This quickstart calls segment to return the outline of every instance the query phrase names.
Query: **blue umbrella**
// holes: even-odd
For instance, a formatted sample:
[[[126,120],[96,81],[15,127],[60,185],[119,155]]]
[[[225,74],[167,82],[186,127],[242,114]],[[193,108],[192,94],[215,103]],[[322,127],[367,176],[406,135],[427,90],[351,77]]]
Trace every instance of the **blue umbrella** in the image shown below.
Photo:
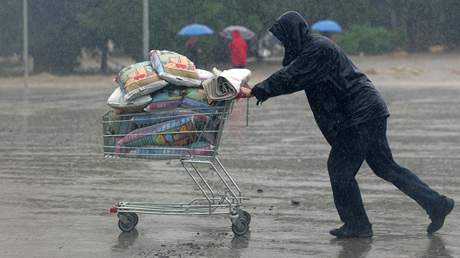
[[[321,32],[336,32],[334,33],[342,32],[342,29],[340,25],[336,22],[332,20],[322,20],[318,21],[312,25],[312,29]]]
[[[205,25],[201,24],[191,24],[182,28],[178,33],[178,35],[185,36],[190,36],[207,35],[212,34],[214,33],[212,29]]]

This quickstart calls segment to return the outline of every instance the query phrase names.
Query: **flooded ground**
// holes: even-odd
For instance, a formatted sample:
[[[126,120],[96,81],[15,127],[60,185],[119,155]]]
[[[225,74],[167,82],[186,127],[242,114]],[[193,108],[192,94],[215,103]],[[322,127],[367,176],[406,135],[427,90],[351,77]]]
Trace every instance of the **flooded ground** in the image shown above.
[[[0,257],[298,257],[460,257],[460,209],[454,209],[442,230],[431,238],[425,234],[429,219],[421,208],[391,185],[375,176],[367,166],[363,166],[358,176],[368,214],[373,223],[375,236],[370,240],[336,240],[328,234],[329,229],[339,226],[339,219],[334,207],[326,167],[326,161],[329,148],[317,129],[303,93],[275,98],[258,107],[251,101],[249,128],[244,126],[245,102],[237,104],[224,133],[220,155],[225,166],[233,174],[244,194],[249,198],[244,207],[252,216],[250,235],[234,239],[229,219],[224,216],[164,216],[142,215],[136,231],[129,233],[119,233],[116,216],[108,214],[108,209],[117,201],[186,201],[201,195],[177,161],[114,160],[102,158],[101,116],[107,109],[104,103],[114,87],[108,76],[93,80],[59,78],[55,80],[32,78],[28,100],[24,99],[22,86],[19,80],[1,80],[0,93]],[[403,62],[398,65],[404,70],[372,58],[358,58],[358,64],[374,77],[388,104],[392,115],[389,121],[389,137],[395,158],[400,164],[410,168],[435,189],[460,201],[460,89],[454,63],[432,62],[434,70],[439,63],[453,68],[444,75],[417,75]],[[255,82],[274,69],[272,64],[255,70]],[[420,70],[428,72],[431,61],[428,57]]]

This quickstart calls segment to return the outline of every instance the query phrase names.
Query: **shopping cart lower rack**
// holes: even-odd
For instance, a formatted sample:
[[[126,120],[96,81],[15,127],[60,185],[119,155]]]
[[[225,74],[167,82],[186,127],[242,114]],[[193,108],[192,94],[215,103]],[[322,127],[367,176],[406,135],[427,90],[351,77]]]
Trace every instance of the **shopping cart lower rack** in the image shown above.
[[[206,215],[225,214],[229,215],[234,234],[238,236],[245,235],[248,231],[251,217],[249,213],[241,209],[242,197],[241,191],[236,182],[218,158],[218,150],[225,122],[231,112],[233,105],[233,101],[225,101],[216,106],[188,109],[178,108],[150,113],[140,113],[120,114],[115,111],[109,111],[103,117],[104,153],[106,157],[162,159],[179,159],[186,172],[202,193],[203,198],[195,199],[185,203],[153,203],[121,201],[110,209],[111,213],[117,214],[119,219],[118,226],[124,232],[131,232],[136,226],[139,219],[137,214],[186,215]],[[218,187],[210,183],[207,177],[208,173],[203,173],[203,165],[218,179]]]

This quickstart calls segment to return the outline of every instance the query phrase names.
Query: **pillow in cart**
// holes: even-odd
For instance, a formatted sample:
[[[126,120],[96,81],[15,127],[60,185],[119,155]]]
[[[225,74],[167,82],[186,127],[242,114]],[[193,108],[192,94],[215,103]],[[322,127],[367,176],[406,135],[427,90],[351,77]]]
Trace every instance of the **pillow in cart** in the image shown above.
[[[153,102],[165,101],[172,100],[180,100],[182,99],[184,94],[182,89],[181,89],[177,87],[168,87],[152,94],[151,93],[152,101]]]
[[[151,103],[146,107],[144,111],[149,112],[155,112],[163,110],[168,110],[177,108],[182,103],[183,97],[183,90],[179,88],[174,86],[175,87],[168,87],[161,90],[151,95],[152,99]]]
[[[146,112],[155,112],[163,110],[168,110],[178,108],[182,103],[182,99],[178,99],[180,100],[169,100],[163,101],[153,102],[147,105],[144,110]]]
[[[141,128],[132,131],[117,141],[116,148],[116,153],[120,153],[124,151],[129,151],[129,148],[157,145],[166,146],[184,146],[195,142],[197,138],[197,130],[195,126],[198,122],[202,124],[208,122],[208,117],[200,114],[193,114],[195,115],[186,116]]]
[[[178,147],[152,146],[137,148],[134,149],[129,152],[128,156],[135,157],[145,157],[160,156],[158,157],[165,156],[179,156],[198,155],[211,156],[214,151],[213,146],[206,142],[198,142],[182,147]]]
[[[116,78],[116,81],[120,86],[121,91],[125,94],[124,97],[126,101],[131,101],[139,97],[147,95],[157,91],[163,88],[167,85],[167,82],[161,79],[155,71],[149,61],[145,61],[139,63],[133,64],[126,67],[121,70]]]
[[[133,100],[134,101],[126,101],[123,93],[119,87],[117,87],[110,96],[107,101],[107,105],[111,107],[122,111],[129,112],[133,112],[142,111],[152,100],[151,96],[149,95],[142,96]]]
[[[185,91],[185,95],[184,98],[189,98],[194,100],[203,102],[207,103],[208,102],[207,95],[205,90],[201,88],[190,88]]]
[[[176,85],[191,87],[199,87],[202,81],[196,68],[194,64],[190,59],[183,55],[179,54],[175,52],[164,50],[150,50],[150,60],[153,67],[158,74],[160,78],[169,82]]]
[[[180,107],[184,108],[198,112],[209,113],[214,113],[216,110],[216,108],[212,106],[205,102],[199,101],[191,98],[185,97],[180,105]]]
[[[205,79],[209,79],[215,76],[215,74],[209,71],[202,69],[196,69],[196,70],[198,74],[199,79],[202,81],[207,80]]]

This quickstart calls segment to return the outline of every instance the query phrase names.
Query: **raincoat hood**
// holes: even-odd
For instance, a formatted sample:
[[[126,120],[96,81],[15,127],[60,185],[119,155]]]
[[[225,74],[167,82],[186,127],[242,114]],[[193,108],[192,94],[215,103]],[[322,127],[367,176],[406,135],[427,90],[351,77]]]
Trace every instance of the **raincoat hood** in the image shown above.
[[[275,37],[283,43],[285,50],[282,66],[286,66],[290,63],[301,53],[304,48],[306,43],[311,40],[311,34],[310,27],[302,16],[297,12],[293,11],[289,11],[280,16],[275,22],[269,30]]]
[[[291,11],[284,14],[275,21],[269,31],[282,42],[285,48],[285,53],[283,61],[283,67],[263,81],[258,83],[252,88],[251,93],[256,97],[259,104],[270,98],[303,90],[307,97],[310,108],[319,127],[328,142],[332,144],[342,129],[362,124],[377,118],[387,117],[389,113],[383,98],[366,75],[357,68],[340,47],[324,36],[312,34],[308,25],[299,13]]]
[[[232,31],[231,33],[232,39],[239,38],[241,38],[241,35],[239,31]]]

